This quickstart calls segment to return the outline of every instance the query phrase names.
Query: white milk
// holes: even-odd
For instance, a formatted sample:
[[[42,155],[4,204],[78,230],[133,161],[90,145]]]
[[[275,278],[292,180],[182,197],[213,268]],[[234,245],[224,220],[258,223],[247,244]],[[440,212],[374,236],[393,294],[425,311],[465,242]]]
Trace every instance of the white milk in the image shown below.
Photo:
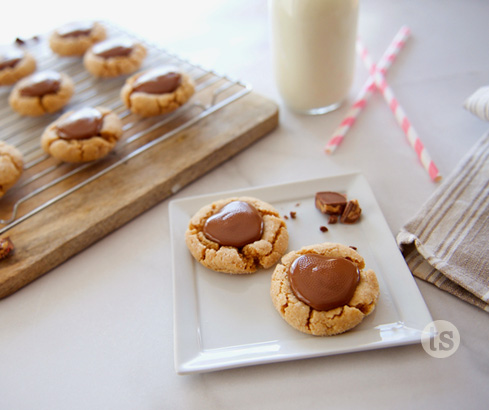
[[[355,45],[357,32],[358,0],[269,0],[269,8],[271,23],[272,51],[278,89],[286,105],[294,111],[310,114],[321,114],[337,108],[348,94],[353,80],[355,64]]]

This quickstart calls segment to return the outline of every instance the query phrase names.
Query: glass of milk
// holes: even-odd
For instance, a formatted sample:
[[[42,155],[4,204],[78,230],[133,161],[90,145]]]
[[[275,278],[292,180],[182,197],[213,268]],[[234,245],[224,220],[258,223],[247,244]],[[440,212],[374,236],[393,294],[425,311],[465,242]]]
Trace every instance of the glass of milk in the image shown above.
[[[356,54],[355,50],[357,31],[358,9],[358,0],[269,0],[272,54],[278,90],[287,107],[296,112],[307,114],[323,114],[339,107],[348,94],[353,81]]]

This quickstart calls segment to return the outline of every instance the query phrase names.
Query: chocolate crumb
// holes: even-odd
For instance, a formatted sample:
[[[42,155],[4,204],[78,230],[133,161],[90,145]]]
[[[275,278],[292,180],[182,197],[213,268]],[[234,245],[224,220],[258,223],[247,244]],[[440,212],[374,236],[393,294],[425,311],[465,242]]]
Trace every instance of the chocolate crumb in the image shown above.
[[[357,247],[353,246],[349,246],[350,248],[356,251],[357,249]]]
[[[349,200],[341,216],[340,221],[343,223],[348,224],[352,224],[358,221],[360,217],[362,209],[360,207],[358,202],[355,198],[354,200]]]
[[[325,226],[322,226],[319,228],[321,232],[328,232],[329,229]]]
[[[338,216],[336,215],[330,215],[329,218],[328,223],[331,224],[336,224],[338,221]]]
[[[25,40],[22,39],[18,37],[15,40],[15,44],[20,45],[24,45],[26,43]]]
[[[290,218],[286,215],[282,216],[285,217],[283,218],[287,220]]]
[[[293,219],[297,218],[296,217],[296,212],[292,211],[290,213],[290,217]]]

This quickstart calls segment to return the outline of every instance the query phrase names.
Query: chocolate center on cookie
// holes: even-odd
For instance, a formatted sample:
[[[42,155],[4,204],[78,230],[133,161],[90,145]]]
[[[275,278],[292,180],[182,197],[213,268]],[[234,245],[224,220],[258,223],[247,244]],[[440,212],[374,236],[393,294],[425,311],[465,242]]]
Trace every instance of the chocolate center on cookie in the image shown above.
[[[40,97],[47,94],[52,94],[57,93],[60,88],[61,82],[61,76],[58,72],[54,71],[44,71],[32,75],[26,79],[21,88],[19,92],[21,96],[30,97]]]
[[[8,49],[0,51],[0,70],[7,68],[12,68],[16,66],[20,62],[24,56],[24,52],[15,48],[8,48]]]
[[[256,241],[261,238],[263,231],[263,218],[261,214],[255,207],[248,203],[243,201],[233,201],[223,207],[219,212],[208,218],[204,225],[203,232],[206,237],[222,246],[231,246],[239,248]]]
[[[117,39],[110,39],[97,44],[92,47],[92,52],[97,56],[106,59],[116,57],[126,57],[131,54],[134,48],[134,44],[131,40]]]
[[[360,275],[357,266],[347,259],[341,258],[330,258],[322,255],[314,254],[307,254],[301,256],[294,261],[289,270],[289,279],[292,290],[298,299],[315,309],[321,311],[325,311],[346,305],[352,298],[359,281]]]
[[[84,21],[82,22],[75,22],[67,24],[57,29],[57,33],[59,36],[64,38],[71,37],[89,36],[93,28],[93,23]]]
[[[72,139],[85,139],[90,138],[99,134],[103,123],[103,116],[96,108],[83,108],[78,110],[59,122],[56,127],[58,136],[63,139],[71,140]]]
[[[133,92],[143,92],[151,94],[161,94],[170,93],[176,90],[180,86],[182,79],[181,74],[168,68],[156,68],[143,74],[137,78],[133,85]]]

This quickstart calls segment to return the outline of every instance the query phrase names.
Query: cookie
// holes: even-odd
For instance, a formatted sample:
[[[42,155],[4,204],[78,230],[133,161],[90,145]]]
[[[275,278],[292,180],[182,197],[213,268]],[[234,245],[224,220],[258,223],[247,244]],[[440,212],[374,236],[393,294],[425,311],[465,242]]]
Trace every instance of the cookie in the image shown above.
[[[83,62],[86,69],[93,75],[97,77],[116,77],[121,75],[130,74],[136,71],[140,68],[143,61],[146,56],[146,48],[140,43],[133,40],[122,38],[115,38],[102,41],[92,46],[84,55]]]
[[[365,270],[365,263],[363,257],[348,246],[332,243],[323,243],[304,247],[299,250],[287,253],[276,267],[272,275],[270,294],[274,306],[285,321],[294,328],[304,333],[319,336],[330,336],[346,332],[358,325],[375,309],[380,292],[378,282],[374,270]]]
[[[12,85],[21,79],[33,73],[36,69],[36,61],[32,55],[18,47],[9,46],[0,48],[0,86]]]
[[[4,196],[7,191],[16,183],[22,174],[24,162],[21,152],[13,146],[2,141],[0,141],[0,197]]]
[[[270,268],[281,258],[287,249],[288,243],[288,232],[285,222],[271,205],[256,198],[250,197],[233,197],[214,202],[201,208],[191,219],[185,235],[186,244],[194,258],[204,266],[215,271],[236,274],[247,274],[255,272],[260,268]]]
[[[21,115],[30,116],[40,116],[49,113],[53,113],[64,107],[70,100],[74,92],[74,84],[72,79],[66,74],[51,70],[45,70],[33,74],[20,80],[14,87],[9,96],[9,103],[12,108]]]
[[[168,113],[177,109],[188,101],[194,93],[195,89],[193,81],[187,74],[174,67],[167,67],[163,66],[144,71],[133,75],[127,79],[121,91],[121,98],[126,107],[130,109],[133,113],[146,117],[154,116]]]
[[[81,109],[65,113],[47,127],[44,131],[41,137],[41,145],[44,151],[60,161],[75,163],[93,161],[104,157],[113,150],[117,142],[122,135],[122,123],[119,117],[115,113],[108,109],[103,107],[86,107]]]
[[[83,21],[69,23],[60,27],[53,32],[49,39],[49,45],[52,51],[61,56],[81,56],[94,44],[105,39],[106,37],[106,30],[104,26],[97,22]]]

